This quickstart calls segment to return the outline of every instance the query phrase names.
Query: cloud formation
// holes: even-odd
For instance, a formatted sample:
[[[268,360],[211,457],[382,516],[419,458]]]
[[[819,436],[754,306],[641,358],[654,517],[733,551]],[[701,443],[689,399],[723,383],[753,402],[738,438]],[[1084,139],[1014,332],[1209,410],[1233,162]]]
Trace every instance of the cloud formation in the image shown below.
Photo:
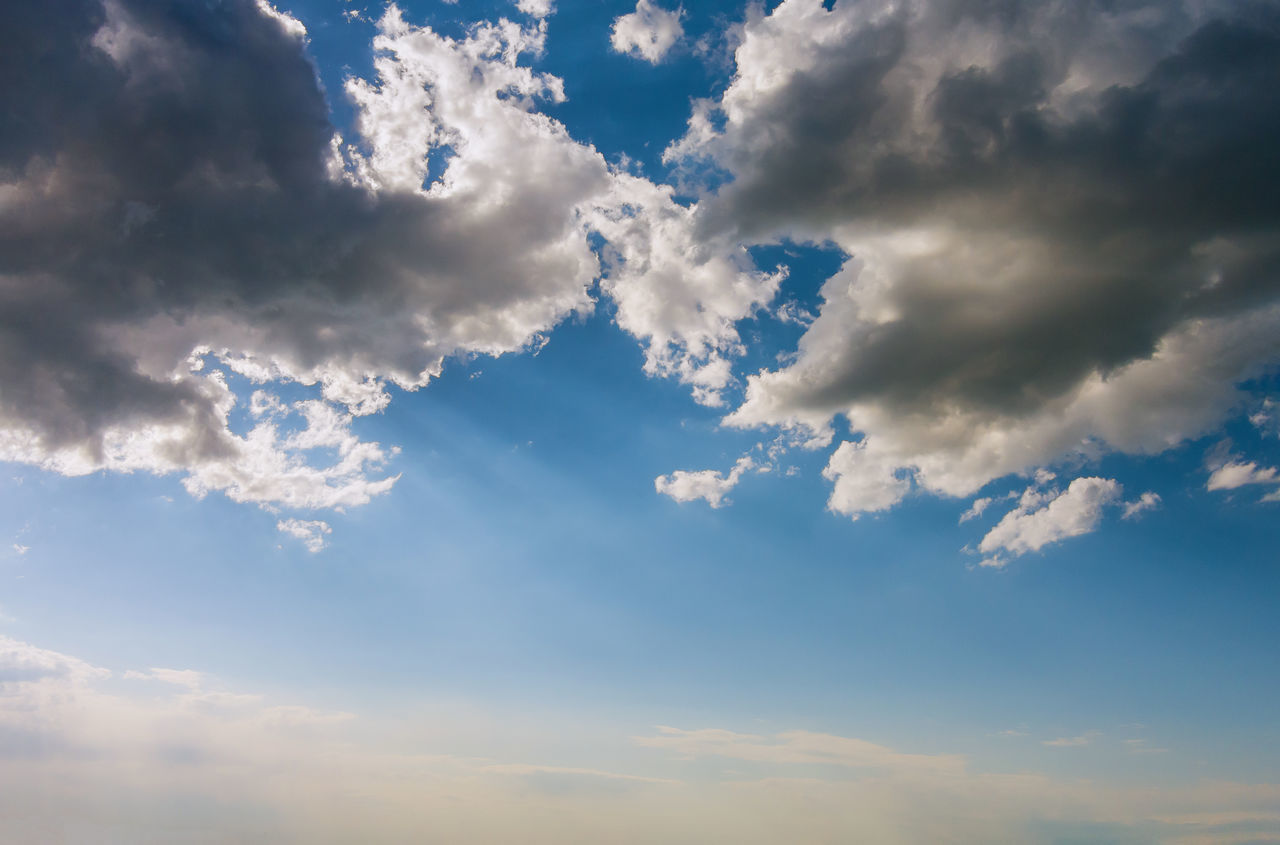
[[[291,519],[277,521],[277,530],[302,542],[307,551],[314,554],[323,550],[327,544],[327,538],[332,532],[331,526],[327,522],[320,520]]]
[[[958,754],[906,752],[855,737],[792,729],[765,736],[722,729],[661,727],[647,736],[587,742],[572,718],[529,726],[532,735],[556,740],[544,760],[513,760],[494,755],[511,750],[480,746],[462,754],[441,753],[452,727],[477,737],[491,737],[495,728],[477,713],[424,712],[408,722],[387,720],[299,703],[279,703],[261,695],[225,688],[205,673],[189,669],[109,670],[81,659],[0,635],[0,837],[7,841],[148,841],[201,840],[306,843],[334,841],[422,841],[448,831],[453,842],[702,842],[726,835],[741,843],[848,841],[1054,842],[1049,823],[1086,825],[1094,837],[1104,828],[1119,839],[1154,831],[1171,840],[1194,834],[1219,839],[1244,825],[1263,838],[1280,833],[1273,810],[1280,793],[1277,785],[1216,782],[1136,788],[1108,782],[980,772]],[[528,712],[503,722],[529,724]],[[732,762],[732,772],[705,764]],[[526,736],[515,747],[538,747]]]
[[[979,542],[979,551],[992,556],[981,562],[983,566],[1002,567],[1008,562],[1001,552],[1016,556],[1035,551],[1068,538],[1090,533],[1096,529],[1102,518],[1104,508],[1117,502],[1123,489],[1115,480],[1096,477],[1075,478],[1063,491],[1050,490],[1044,491],[1033,486],[1024,492],[1017,507],[1006,514]]]
[[[728,238],[693,241],[689,208],[673,202],[670,190],[619,172],[536,108],[564,98],[562,81],[516,62],[542,51],[549,3],[522,3],[533,23],[478,23],[460,41],[408,23],[393,5],[378,24],[376,78],[348,82],[358,136],[349,144],[333,128],[300,23],[266,4],[245,0],[189,7],[129,0],[68,0],[55,15],[29,4],[7,4],[0,25],[6,84],[0,94],[6,129],[0,154],[0,457],[71,474],[107,469],[183,473],[193,493],[220,490],[239,500],[304,509],[355,506],[389,489],[396,478],[379,474],[391,453],[350,433],[352,419],[385,408],[391,386],[411,391],[428,383],[451,355],[507,353],[534,346],[565,316],[592,310],[595,281],[617,302],[617,322],[646,344],[648,371],[687,382],[701,401],[715,404],[731,377],[728,359],[742,350],[734,325],[773,297],[780,275],[757,272],[743,248]],[[232,429],[233,415],[245,405],[231,374],[265,387],[248,434]],[[283,408],[265,386],[279,381],[313,386],[321,395],[314,403]],[[279,422],[289,412],[306,418],[300,433]],[[321,453],[337,448],[338,462],[325,466]],[[610,244],[603,259],[593,237]]]
[[[686,470],[677,470],[668,475],[659,476],[654,480],[655,490],[660,494],[666,495],[678,502],[686,502],[704,499],[714,510],[727,503],[726,496],[738,483],[744,473],[756,468],[756,462],[749,456],[745,455],[738,459],[727,474],[711,470],[690,471]]]
[[[134,0],[69,0],[55,16],[10,3],[3,12],[5,130],[0,156],[0,457],[70,474],[105,469],[181,473],[190,490],[300,511],[358,506],[394,486],[393,449],[359,439],[357,418],[386,408],[393,390],[424,387],[452,357],[533,349],[565,318],[611,299],[619,326],[644,346],[646,373],[680,380],[702,404],[723,407],[735,394],[735,360],[747,350],[738,324],[770,306],[788,271],[757,267],[746,247],[786,239],[841,248],[845,263],[823,286],[816,317],[797,318],[805,330],[795,354],[747,379],[744,400],[725,417],[729,426],[781,426],[812,448],[833,442],[836,416],[849,424],[825,467],[835,513],[885,512],[913,492],[974,496],[991,480],[1075,456],[1160,451],[1217,426],[1243,402],[1236,384],[1273,366],[1280,354],[1280,170],[1280,16],[1270,4],[1128,0],[1099,7],[934,0],[856,3],[785,0],[768,13],[755,7],[735,33],[735,77],[720,98],[696,101],[687,131],[665,154],[696,203],[676,202],[674,189],[620,170],[539,110],[564,98],[564,82],[529,65],[545,48],[549,2],[519,2],[525,20],[477,23],[456,39],[410,22],[392,5],[377,24],[374,76],[346,83],[355,118],[347,139],[333,127],[299,21],[263,2],[240,0],[188,9]],[[681,35],[680,14],[643,1],[614,23],[614,47],[659,62]],[[730,476],[672,473],[667,486],[719,504]],[[309,385],[316,399],[284,404],[279,383]],[[245,379],[261,392],[245,422]]]
[[[681,21],[683,9],[668,11],[647,0],[638,0],[635,11],[617,17],[612,26],[611,45],[615,51],[642,59],[656,65],[661,62],[672,48],[683,36],[683,27]]]
[[[842,414],[860,438],[837,448],[828,467],[834,510],[851,515],[890,507],[915,488],[948,496],[971,495],[992,479],[1078,454],[1088,457],[1110,450],[1153,453],[1213,428],[1242,403],[1234,385],[1274,364],[1280,351],[1280,174],[1273,151],[1280,143],[1280,16],[1272,4],[1165,2],[988,4],[954,0],[822,4],[817,0],[785,0],[770,13],[754,12],[742,28],[734,79],[721,98],[697,102],[686,133],[665,154],[693,182],[710,168],[723,185],[706,189],[696,222],[701,232],[763,242],[781,238],[838,245],[848,259],[822,288],[823,303],[789,364],[750,377],[744,403],[726,418],[732,426],[799,426],[830,440],[832,417]]]

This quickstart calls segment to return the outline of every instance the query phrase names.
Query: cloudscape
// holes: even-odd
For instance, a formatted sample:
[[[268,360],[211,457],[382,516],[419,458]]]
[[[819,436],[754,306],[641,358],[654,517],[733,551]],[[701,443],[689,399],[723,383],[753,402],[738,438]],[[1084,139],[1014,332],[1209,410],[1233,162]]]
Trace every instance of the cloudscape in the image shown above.
[[[364,0],[15,0],[0,8],[0,663],[0,839],[13,842],[1280,843],[1280,568],[1280,5],[1272,0],[789,0],[762,2]]]

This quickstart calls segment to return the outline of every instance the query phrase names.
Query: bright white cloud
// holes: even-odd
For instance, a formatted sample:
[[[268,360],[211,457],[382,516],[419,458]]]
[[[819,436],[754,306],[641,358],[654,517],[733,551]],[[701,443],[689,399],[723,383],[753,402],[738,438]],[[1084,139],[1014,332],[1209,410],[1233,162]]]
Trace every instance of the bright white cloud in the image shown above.
[[[1255,462],[1230,461],[1219,467],[1211,473],[1206,485],[1208,490],[1230,490],[1249,485],[1279,483],[1280,479],[1277,469],[1272,467],[1261,467]]]
[[[835,450],[823,472],[823,476],[834,483],[828,506],[834,512],[844,514],[856,519],[863,513],[887,510],[902,499],[911,489],[911,475],[891,461],[887,461],[879,451],[868,448],[868,440],[844,442]]]
[[[655,478],[655,488],[658,493],[669,496],[678,502],[688,502],[703,499],[713,508],[718,508],[727,503],[726,496],[738,483],[745,472],[758,468],[754,460],[749,456],[744,456],[738,459],[727,474],[711,470],[690,471],[680,470]]]
[[[638,0],[635,11],[615,18],[612,29],[611,44],[615,51],[641,58],[655,65],[661,62],[674,45],[683,37],[682,8],[671,11],[659,7],[649,0]]]
[[[537,19],[545,18],[551,15],[554,11],[554,4],[553,0],[516,0],[516,7],[523,13]]]
[[[1022,504],[1007,514],[980,540],[979,551],[992,556],[983,562],[984,566],[1002,566],[1008,561],[999,554],[1003,552],[1018,556],[1071,537],[1083,535],[1094,531],[1101,520],[1104,508],[1120,499],[1122,488],[1115,480],[1096,477],[1082,477],[1073,480],[1064,491],[1040,496],[1030,489],[1031,497],[1024,495]]]

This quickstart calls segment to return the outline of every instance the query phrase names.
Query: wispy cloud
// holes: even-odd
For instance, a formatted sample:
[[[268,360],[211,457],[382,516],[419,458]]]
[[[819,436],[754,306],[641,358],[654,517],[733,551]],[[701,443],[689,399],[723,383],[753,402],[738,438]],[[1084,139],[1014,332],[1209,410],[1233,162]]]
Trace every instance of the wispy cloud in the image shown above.
[[[704,729],[686,730],[668,726],[658,726],[656,735],[635,737],[633,742],[644,747],[666,749],[687,758],[714,756],[757,762],[779,764],[827,764],[847,767],[900,770],[963,771],[965,764],[964,759],[956,755],[935,755],[906,753],[860,739],[803,731],[786,731],[770,737],[738,733],[721,729]]]
[[[984,774],[954,754],[912,753],[853,737],[797,730],[765,734],[666,727],[614,747],[588,742],[571,728],[532,724],[521,745],[555,739],[552,755],[577,759],[506,760],[484,745],[465,755],[440,753],[419,737],[441,736],[440,715],[380,723],[345,712],[228,689],[202,671],[153,669],[123,673],[123,685],[107,669],[70,656],[0,636],[0,735],[22,755],[0,755],[0,839],[31,842],[31,829],[80,829],[88,841],[125,837],[131,841],[199,835],[228,841],[263,838],[290,845],[319,841],[423,841],[448,830],[450,842],[670,842],[728,837],[744,845],[826,841],[940,841],[972,842],[1019,841],[1029,826],[1050,818],[1138,831],[1159,816],[1172,834],[1220,835],[1243,820],[1259,832],[1280,835],[1274,808],[1280,800],[1280,785],[1215,783],[1136,790],[1078,779],[1058,780],[1035,774]],[[706,760],[735,760],[737,772],[715,774]],[[214,802],[208,815],[190,803],[193,793]],[[477,723],[471,732],[480,737],[490,732]],[[475,719],[459,711],[451,719]]]
[[[1088,746],[1092,744],[1102,735],[1100,731],[1091,730],[1079,735],[1068,737],[1063,737],[1042,741],[1042,744],[1049,747],[1062,748],[1071,748]]]
[[[327,538],[333,531],[327,522],[320,520],[305,520],[294,518],[277,521],[277,530],[301,541],[306,549],[313,554],[321,551],[327,546]]]

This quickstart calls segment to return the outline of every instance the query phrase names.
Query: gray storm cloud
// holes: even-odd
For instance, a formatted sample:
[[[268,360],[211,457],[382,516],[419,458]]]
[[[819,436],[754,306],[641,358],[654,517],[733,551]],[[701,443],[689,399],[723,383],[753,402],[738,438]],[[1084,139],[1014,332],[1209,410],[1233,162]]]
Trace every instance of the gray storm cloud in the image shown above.
[[[698,103],[687,135],[668,150],[667,159],[694,174],[710,163],[729,179],[700,203],[700,230],[760,241],[781,237],[836,244],[849,258],[822,289],[824,303],[789,366],[750,377],[746,402],[728,418],[735,425],[790,424],[822,430],[834,414],[845,414],[866,440],[837,452],[827,473],[837,484],[831,507],[852,514],[892,506],[915,482],[936,492],[965,495],[993,478],[1048,462],[1081,448],[1161,449],[1217,423],[1236,399],[1230,386],[1275,360],[1280,344],[1275,304],[1280,286],[1280,11],[1274,3],[978,2],[837,3],[830,11],[814,0],[790,0],[744,24],[732,84],[720,99]],[[1164,418],[1148,425],[1152,407]]]
[[[767,307],[786,275],[757,269],[745,246],[784,238],[837,245],[847,256],[788,364],[747,377],[745,399],[726,422],[808,429],[810,444],[830,439],[830,419],[844,414],[856,436],[836,448],[827,467],[834,509],[852,514],[891,507],[915,487],[954,496],[1081,451],[1157,451],[1215,427],[1242,401],[1236,385],[1275,363],[1280,341],[1280,10],[1273,2],[836,2],[786,0],[767,14],[755,8],[736,32],[735,76],[720,98],[696,102],[687,133],[666,152],[688,186],[710,165],[725,177],[689,206],[674,202],[672,189],[618,170],[537,108],[563,98],[562,82],[516,61],[543,50],[546,21],[479,23],[458,40],[409,23],[390,6],[373,45],[377,77],[348,82],[357,138],[338,138],[299,23],[261,2],[60,1],[7,3],[0,16],[0,456],[70,473],[105,468],[184,472],[191,490],[307,509],[360,504],[395,483],[382,469],[391,452],[352,435],[351,418],[386,406],[388,385],[422,387],[453,354],[499,354],[529,347],[568,315],[594,307],[593,288],[616,303],[616,323],[644,345],[646,372],[678,378],[706,405],[724,404],[744,344],[736,323]],[[229,388],[225,369],[257,381],[249,434],[234,433],[227,420],[243,399]],[[268,389],[279,380],[317,385],[323,400],[283,406]],[[314,449],[337,449],[337,462],[313,466]],[[431,154],[448,148],[448,167],[428,170]]]
[[[351,416],[377,411],[389,400],[383,386],[422,387],[452,354],[499,354],[526,348],[567,315],[592,309],[595,280],[618,304],[618,322],[647,345],[649,371],[685,380],[703,401],[714,402],[730,377],[725,357],[741,349],[733,324],[771,298],[780,277],[757,272],[742,247],[724,240],[693,244],[688,209],[673,202],[669,190],[611,168],[597,152],[536,111],[538,103],[563,99],[561,81],[517,64],[517,56],[541,52],[546,23],[478,23],[458,40],[407,23],[393,5],[378,24],[375,79],[348,81],[360,139],[347,145],[333,128],[300,23],[263,2],[170,3],[147,0],[63,0],[57,4],[9,3],[1,13],[0,254],[0,456],[72,473],[105,468],[187,472],[194,492],[220,489],[244,500],[312,507],[357,505],[395,480],[370,480],[388,453],[350,436]],[[319,386],[341,413],[305,403],[285,408],[265,393],[254,400],[255,431],[239,436],[226,423],[238,401],[222,372],[227,367],[263,385],[286,379]],[[313,473],[307,450],[337,446],[340,463]],[[448,167],[429,173],[430,153],[450,150]],[[304,419],[309,433],[288,434],[288,416]],[[596,233],[610,241],[603,261],[589,240]]]

